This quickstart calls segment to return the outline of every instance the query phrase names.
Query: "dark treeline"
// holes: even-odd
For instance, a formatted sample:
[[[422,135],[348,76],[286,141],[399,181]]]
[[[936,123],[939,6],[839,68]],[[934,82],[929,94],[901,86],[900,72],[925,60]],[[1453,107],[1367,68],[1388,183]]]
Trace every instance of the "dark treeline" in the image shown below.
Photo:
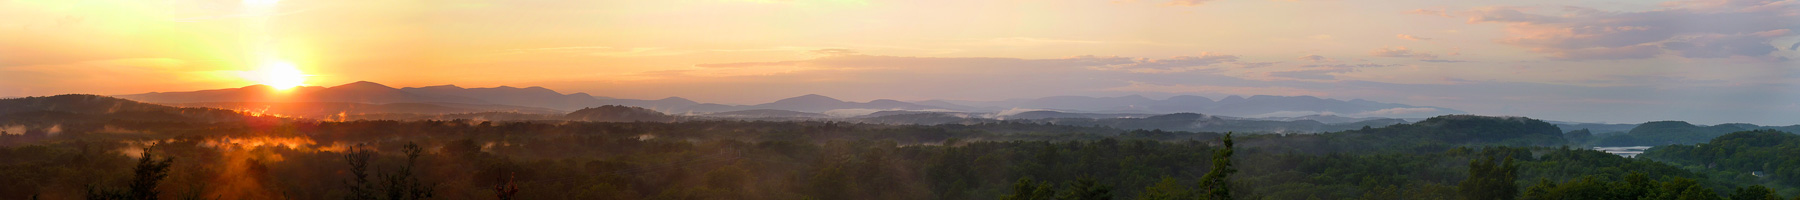
[[[1120,199],[1171,197],[1201,197],[1212,192],[1203,181],[1220,167],[1221,134],[1003,122],[966,125],[890,125],[825,122],[748,122],[736,121],[603,123],[593,122],[484,122],[456,121],[291,122],[273,125],[194,123],[103,124],[116,130],[68,125],[63,132],[0,149],[1,199],[77,199],[131,187],[142,155],[171,160],[166,177],[152,189],[164,198],[247,199],[320,199],[414,197],[422,190],[434,199],[494,199],[505,193],[517,199],[989,199],[1018,195],[1020,187],[1060,194],[1088,194]],[[1665,193],[1614,192],[1614,185],[1630,185],[1648,191],[1695,191],[1670,195],[1722,198],[1765,192],[1780,196],[1785,184],[1760,185],[1644,159],[1629,159],[1597,151],[1564,148],[1560,131],[1538,120],[1448,115],[1414,124],[1312,135],[1243,135],[1236,138],[1235,152],[1224,157],[1233,169],[1221,188],[1234,199],[1432,199],[1481,198],[1586,199],[1593,189],[1623,197],[1656,198]],[[251,146],[250,142],[280,143],[302,137],[309,143]],[[1512,192],[1470,192],[1510,186]],[[513,194],[495,188],[517,188]]]
[[[1639,158],[1627,158],[1597,151],[1566,147],[1595,137],[1578,131],[1564,132],[1550,123],[1522,117],[1440,116],[1415,123],[1318,134],[1236,134],[1155,130],[1122,130],[1100,125],[1069,126],[1042,122],[1000,121],[935,125],[904,125],[809,121],[722,121],[630,122],[426,120],[335,122],[232,115],[228,111],[172,108],[77,95],[9,100],[0,103],[0,130],[20,132],[0,135],[0,199],[746,199],[1778,199],[1796,195],[1794,156],[1800,137],[1779,130],[1730,133],[1704,144],[1657,147]],[[599,112],[585,117],[636,117]],[[86,106],[41,106],[66,101]],[[626,106],[594,109],[634,111]]]
[[[1658,146],[1647,151],[1639,157],[1670,163],[1694,171],[1708,174],[1713,177],[1748,183],[1756,183],[1768,185],[1800,185],[1800,144],[1800,135],[1774,130],[1756,130],[1727,134],[1713,139],[1709,142],[1695,145],[1678,145]],[[1790,187],[1785,189],[1777,189],[1783,194],[1800,193],[1800,189]]]

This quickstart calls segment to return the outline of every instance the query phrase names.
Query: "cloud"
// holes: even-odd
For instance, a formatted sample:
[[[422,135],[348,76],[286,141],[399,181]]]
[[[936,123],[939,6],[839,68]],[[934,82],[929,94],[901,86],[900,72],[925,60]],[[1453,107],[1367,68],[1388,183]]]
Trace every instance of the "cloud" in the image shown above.
[[[1201,93],[1224,94],[1252,94],[1271,95],[1294,96],[1324,96],[1329,93],[1313,90],[1289,87],[1274,86],[1266,87],[1224,86],[1214,85],[1197,85],[1175,84],[1156,84],[1132,81],[1128,85],[1119,87],[1102,89],[1108,91],[1142,92],[1177,93]]]
[[[1163,73],[1182,72],[1207,69],[1213,69],[1216,64],[1236,62],[1238,58],[1237,56],[1206,52],[1202,52],[1198,55],[1194,56],[1180,56],[1163,59],[1151,59],[1145,58],[1135,59],[1131,62],[1094,67],[1095,69],[1106,70],[1116,70],[1127,71],[1137,73]]]
[[[1796,42],[1796,43],[1791,46],[1790,46],[1789,50],[1792,51],[1800,50],[1800,42]]]
[[[795,52],[816,54],[829,53],[858,53],[850,49],[795,46],[782,46],[759,48],[729,49],[670,48],[666,47],[621,47],[599,46],[568,46],[562,47],[527,48],[506,49],[495,52],[494,54],[565,54],[610,57],[642,57],[673,56],[708,53],[743,52]]]
[[[1416,14],[1421,15],[1438,16],[1448,18],[1454,18],[1454,16],[1448,14],[1448,12],[1444,9],[1433,10],[1423,9],[1415,9],[1413,10],[1406,11],[1402,13],[1409,14]]]
[[[1742,55],[1746,56],[1767,55],[1778,50],[1775,46],[1769,43],[1770,39],[1762,35],[1786,35],[1787,29],[1768,31],[1773,34],[1720,35],[1713,35],[1701,36],[1681,41],[1674,41],[1662,43],[1661,48],[1673,51],[1684,57],[1693,58],[1721,58]]]
[[[1386,57],[1407,57],[1428,60],[1437,59],[1439,56],[1424,52],[1415,52],[1405,47],[1384,47],[1382,48],[1371,51],[1371,56]]]
[[[1035,46],[1052,45],[1075,44],[1096,44],[1109,43],[1105,41],[1077,40],[1055,39],[1045,38],[1023,37],[1006,37],[1004,38],[999,38],[989,39],[981,42],[989,45],[1012,46]]]
[[[1619,47],[1600,47],[1569,49],[1560,49],[1552,53],[1549,57],[1553,59],[1562,60],[1610,60],[1641,59],[1652,58],[1664,52],[1655,44],[1642,44],[1638,45]]]
[[[1432,40],[1432,38],[1421,37],[1412,35],[1404,34],[1398,34],[1396,37],[1400,39],[1404,39],[1408,40],[1419,41]]]
[[[1775,38],[1796,35],[1788,29],[1800,28],[1800,20],[1794,20],[1794,16],[1800,15],[1800,3],[1789,1],[1694,0],[1665,3],[1663,9],[1632,12],[1614,12],[1582,7],[1565,7],[1544,12],[1532,7],[1486,7],[1466,11],[1469,23],[1484,23],[1505,24],[1506,36],[1499,43],[1529,48],[1535,52],[1546,54],[1553,59],[1572,60],[1603,60],[1655,58],[1666,50],[1686,58],[1769,57],[1775,49],[1770,42]]]
[[[1213,0],[1172,0],[1162,5],[1171,6],[1198,6]]]
[[[801,61],[776,61],[772,62],[750,62],[732,63],[710,64],[700,64],[694,65],[695,67],[706,68],[742,68],[755,67],[778,66],[791,66],[802,63]]]
[[[1300,66],[1294,69],[1279,71],[1268,72],[1264,75],[1271,77],[1298,79],[1307,80],[1336,80],[1335,74],[1339,74],[1353,72],[1357,72],[1359,68],[1378,67],[1388,66],[1387,65],[1369,64],[1332,64],[1330,65],[1306,65]]]
[[[826,56],[838,56],[855,55],[860,54],[854,50],[846,49],[819,49],[808,52],[811,53]]]
[[[1330,59],[1323,56],[1317,55],[1305,55],[1307,56],[1302,56],[1296,59],[1300,60],[1314,62],[1316,63],[1321,62],[1335,62],[1335,60]]]
[[[1343,73],[1356,71],[1352,69],[1312,69],[1310,70],[1299,70],[1285,71],[1269,72],[1268,75],[1272,77],[1277,77],[1298,79],[1321,80],[1330,80],[1335,79],[1335,76],[1330,74],[1337,73]]]

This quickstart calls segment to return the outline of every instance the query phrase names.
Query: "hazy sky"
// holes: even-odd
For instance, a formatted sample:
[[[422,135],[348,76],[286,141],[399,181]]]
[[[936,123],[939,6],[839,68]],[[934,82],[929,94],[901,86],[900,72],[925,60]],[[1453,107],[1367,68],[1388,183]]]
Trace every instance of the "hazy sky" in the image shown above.
[[[1743,122],[1786,125],[1800,123],[1800,32],[1800,1],[1726,1],[1406,0],[1384,1],[1348,0],[663,0],[596,1],[534,0],[0,0],[0,97],[73,93],[120,94],[238,87],[265,82],[250,76],[280,60],[309,75],[304,84],[330,86],[364,79],[396,86],[458,85],[467,87],[534,86],[620,98],[685,97],[703,102],[760,103],[809,93],[860,101],[885,98],[904,100],[946,99],[993,100],[1061,95],[1114,96],[1137,94],[1158,97],[1186,94],[1218,98],[1228,95],[1306,95],[1447,107],[1485,115],[1514,115],[1556,120],[1633,123],[1652,120],[1684,120],[1702,123]]]

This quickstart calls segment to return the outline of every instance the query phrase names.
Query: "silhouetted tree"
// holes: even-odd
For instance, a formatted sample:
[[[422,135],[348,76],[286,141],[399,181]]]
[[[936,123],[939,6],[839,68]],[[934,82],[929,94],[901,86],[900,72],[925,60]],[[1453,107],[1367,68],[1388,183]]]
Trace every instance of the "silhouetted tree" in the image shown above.
[[[1229,178],[1232,174],[1237,172],[1231,161],[1234,151],[1233,133],[1228,132],[1220,138],[1224,148],[1216,151],[1213,158],[1213,165],[1211,171],[1204,175],[1200,181],[1200,186],[1202,190],[1202,199],[1225,200],[1232,199],[1229,182]]]
[[[376,199],[374,192],[374,185],[370,183],[368,171],[369,160],[373,156],[374,152],[351,147],[349,153],[344,156],[346,161],[351,167],[352,179],[347,182],[347,188],[350,192],[349,196],[344,197],[347,200],[372,200]]]
[[[422,155],[423,149],[414,143],[409,143],[402,148],[407,158],[406,162],[396,171],[391,173],[385,174],[387,185],[386,189],[388,200],[407,200],[426,199],[434,196],[434,186],[426,186],[414,173],[418,158]]]
[[[414,200],[431,198],[434,194],[434,186],[429,186],[422,182],[414,173],[418,158],[422,155],[423,149],[414,143],[407,143],[402,150],[407,158],[405,163],[396,170],[375,175],[381,178],[381,184],[377,185],[368,179],[371,174],[368,173],[369,161],[376,153],[366,150],[357,150],[353,148],[350,153],[345,155],[345,159],[351,166],[352,180],[347,184],[351,194],[345,199],[358,200]],[[383,196],[376,196],[377,192]]]
[[[495,190],[497,199],[502,200],[510,200],[514,199],[519,190],[514,183],[514,176],[509,174],[500,184],[495,186]]]
[[[154,200],[159,198],[159,191],[156,190],[158,183],[168,176],[168,171],[172,163],[172,158],[155,159],[149,148],[144,148],[137,164],[134,168],[134,176],[125,191],[90,188],[87,199],[94,200]]]

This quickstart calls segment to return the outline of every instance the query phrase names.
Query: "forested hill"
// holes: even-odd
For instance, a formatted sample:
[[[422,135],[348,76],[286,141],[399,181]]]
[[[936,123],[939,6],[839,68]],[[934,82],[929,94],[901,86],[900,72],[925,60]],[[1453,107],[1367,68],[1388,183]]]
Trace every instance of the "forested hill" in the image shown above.
[[[1292,139],[1284,141],[1281,145],[1302,151],[1326,153],[1380,151],[1423,152],[1441,151],[1450,148],[1461,146],[1559,146],[1567,143],[1558,127],[1543,121],[1522,117],[1500,117],[1465,115],[1447,115],[1427,119],[1416,123],[1329,133],[1314,135],[1296,135],[1284,136]]]
[[[1648,150],[1639,157],[1676,164],[1713,173],[1720,177],[1740,179],[1757,182],[1765,180],[1788,185],[1800,185],[1800,135],[1776,130],[1756,130],[1730,133],[1715,138],[1706,143],[1691,145],[1677,145],[1659,146]]]
[[[1707,126],[1693,124],[1681,121],[1657,121],[1640,124],[1623,135],[1612,135],[1601,139],[1595,142],[1595,146],[1648,146],[1678,144],[1693,144],[1706,142],[1722,135],[1735,132],[1768,129],[1792,132],[1800,130],[1800,125],[1790,126],[1762,126],[1751,124],[1732,123]]]
[[[608,122],[633,122],[637,121],[650,122],[671,122],[676,118],[654,110],[638,107],[612,105],[607,105],[605,106],[585,108],[570,113],[564,116],[570,120]]]
[[[0,122],[11,123],[63,123],[96,122],[118,120],[131,121],[182,122],[232,122],[252,120],[273,120],[273,117],[263,117],[249,116],[236,111],[206,108],[184,108],[145,103],[104,96],[80,94],[68,94],[53,96],[17,98],[11,99],[0,99]]]
[[[1446,115],[1431,118],[1414,124],[1392,126],[1386,129],[1407,136],[1415,136],[1434,139],[1456,143],[1491,143],[1545,145],[1557,145],[1565,142],[1561,137],[1562,131],[1552,124],[1539,120],[1523,117],[1500,117],[1465,115]]]

